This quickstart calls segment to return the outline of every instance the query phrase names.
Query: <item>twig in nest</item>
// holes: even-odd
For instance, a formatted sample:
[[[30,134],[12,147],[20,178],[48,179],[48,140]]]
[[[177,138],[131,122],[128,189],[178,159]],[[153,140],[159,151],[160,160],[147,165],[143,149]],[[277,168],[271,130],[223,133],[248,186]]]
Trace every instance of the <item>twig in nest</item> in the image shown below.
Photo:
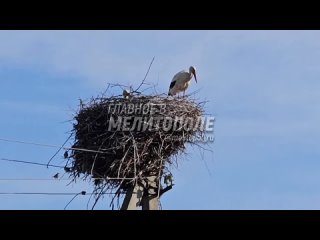
[[[154,56],[149,66],[144,78],[136,90],[133,91],[133,93],[137,93],[141,87],[141,86],[145,84],[145,81],[147,77],[152,65],[154,61],[155,57]]]

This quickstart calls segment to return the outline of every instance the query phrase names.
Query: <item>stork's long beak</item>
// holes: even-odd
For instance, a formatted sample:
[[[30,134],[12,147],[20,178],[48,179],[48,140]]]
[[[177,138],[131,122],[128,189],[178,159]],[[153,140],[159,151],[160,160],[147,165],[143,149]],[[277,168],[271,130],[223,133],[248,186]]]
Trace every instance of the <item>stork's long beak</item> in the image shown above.
[[[197,84],[197,77],[195,72],[193,74],[196,82]]]

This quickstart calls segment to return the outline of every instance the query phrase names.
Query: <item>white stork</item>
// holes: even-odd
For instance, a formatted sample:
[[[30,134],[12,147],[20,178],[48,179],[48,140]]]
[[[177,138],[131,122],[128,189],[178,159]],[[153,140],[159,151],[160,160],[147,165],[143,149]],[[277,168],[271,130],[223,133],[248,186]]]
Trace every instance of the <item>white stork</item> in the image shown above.
[[[189,68],[189,72],[188,72],[184,70],[179,72],[180,73],[175,74],[171,82],[168,95],[171,96],[178,94],[179,92],[183,92],[183,97],[184,95],[186,90],[190,84],[192,77],[194,76],[196,82],[197,82],[196,71],[195,67],[191,66]]]

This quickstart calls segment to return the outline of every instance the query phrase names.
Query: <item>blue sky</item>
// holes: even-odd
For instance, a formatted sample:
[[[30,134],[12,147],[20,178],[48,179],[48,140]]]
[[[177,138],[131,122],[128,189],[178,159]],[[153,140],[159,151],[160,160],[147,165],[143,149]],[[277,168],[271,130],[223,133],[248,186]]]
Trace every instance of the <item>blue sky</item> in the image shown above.
[[[192,65],[196,66],[198,71],[198,84],[192,83],[190,91],[200,90],[197,96],[202,100],[207,100],[206,111],[216,117],[215,133],[216,141],[209,146],[213,153],[205,153],[203,160],[198,149],[188,148],[189,155],[181,159],[178,169],[173,169],[175,181],[174,189],[163,196],[162,201],[163,209],[320,209],[319,143],[320,137],[320,94],[320,31],[0,31],[0,107],[1,111],[0,126],[0,138],[5,138],[59,145],[64,142],[72,125],[66,121],[71,119],[80,99],[95,96],[106,88],[107,83],[137,84],[141,81],[153,56],[155,60],[148,78],[149,82],[157,83],[159,92],[167,92],[172,77],[175,73]],[[7,181],[1,179],[22,179],[26,178],[49,179],[56,173],[56,169],[20,164],[0,162],[0,192],[67,192],[92,191],[90,184],[82,181],[67,186],[68,181]],[[34,196],[0,195],[0,209],[63,209],[71,196]],[[0,142],[0,158],[16,159],[46,163],[56,149]],[[86,209],[87,196],[78,196],[68,209]],[[97,209],[108,209],[109,196],[98,204]],[[54,164],[63,164],[62,153],[54,159]]]

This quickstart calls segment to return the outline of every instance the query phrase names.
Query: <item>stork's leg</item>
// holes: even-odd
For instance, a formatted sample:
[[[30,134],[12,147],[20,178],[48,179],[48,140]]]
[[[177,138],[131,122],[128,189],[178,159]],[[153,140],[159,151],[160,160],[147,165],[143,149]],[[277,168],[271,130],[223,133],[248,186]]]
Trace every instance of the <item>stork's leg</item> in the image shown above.
[[[183,99],[185,96],[185,89],[183,92]]]

